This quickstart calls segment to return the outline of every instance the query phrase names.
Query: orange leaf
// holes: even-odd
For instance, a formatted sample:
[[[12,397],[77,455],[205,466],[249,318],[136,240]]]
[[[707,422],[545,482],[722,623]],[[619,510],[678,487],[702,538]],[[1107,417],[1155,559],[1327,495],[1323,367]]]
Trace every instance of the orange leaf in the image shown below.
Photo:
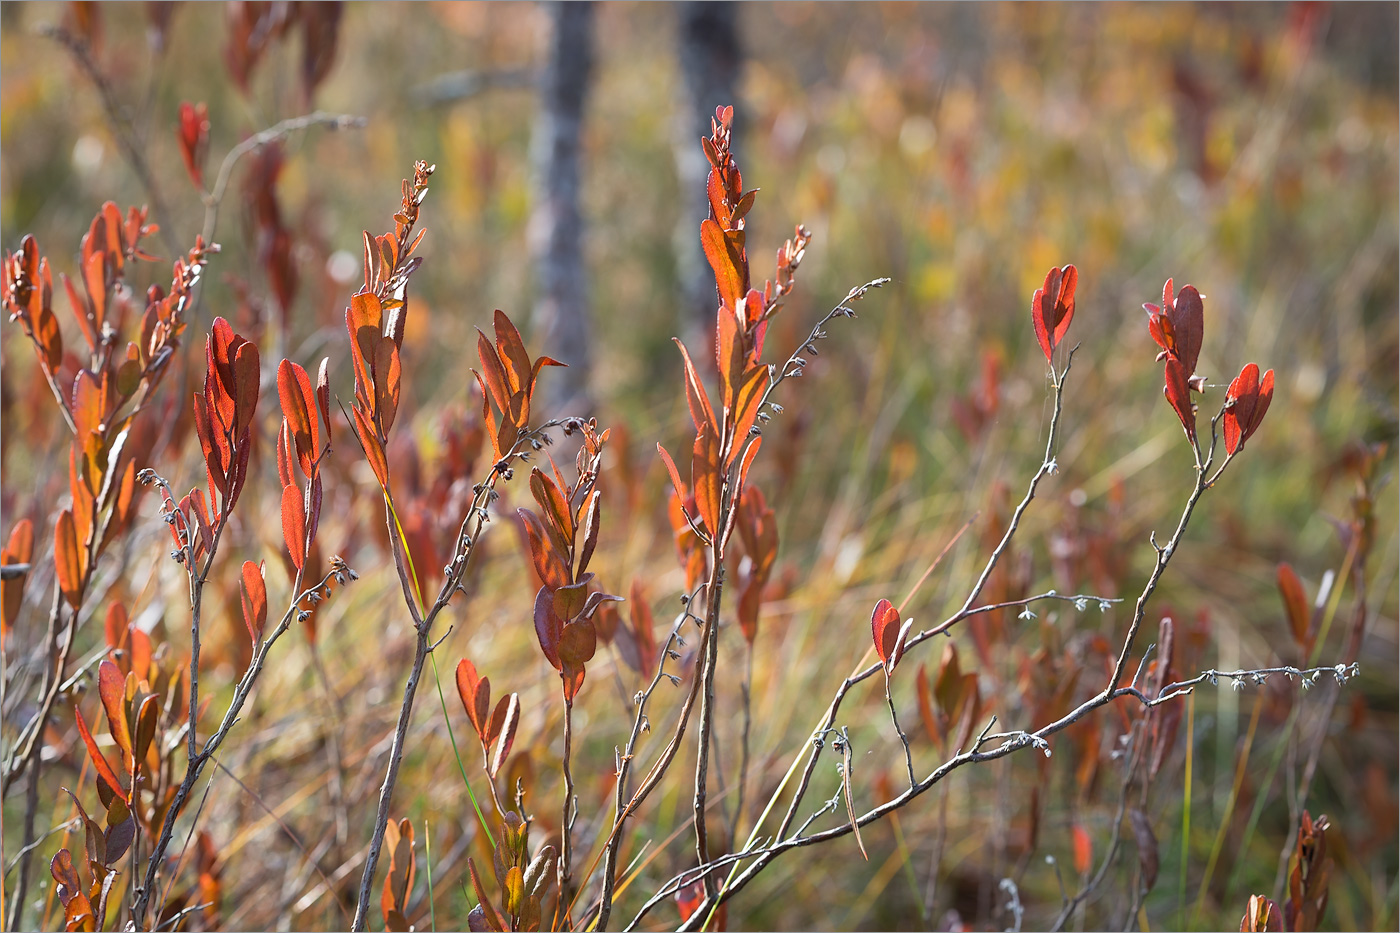
[[[99,694],[109,725],[109,733],[120,749],[129,757],[132,751],[130,731],[125,705],[125,678],[117,665],[110,660],[104,659],[99,666]]]
[[[390,337],[381,337],[376,345],[373,367],[376,411],[379,417],[384,435],[387,436],[394,421],[400,397],[401,367],[399,349]]]
[[[279,395],[283,413],[291,427],[297,458],[304,476],[310,478],[312,462],[319,453],[320,447],[318,423],[314,414],[316,404],[309,378],[306,372],[300,365],[285,359],[279,364],[277,377]]]
[[[497,346],[509,388],[512,393],[528,390],[532,372],[530,361],[519,332],[504,312],[498,309],[494,313],[494,326]]]
[[[714,436],[718,437],[718,424],[702,383],[685,347],[680,341],[673,339],[682,352],[686,377],[687,401],[697,434],[707,427]]]
[[[283,489],[281,507],[282,528],[286,545],[293,564],[300,573],[305,567],[305,515],[302,491],[294,484]]]
[[[547,589],[554,589],[571,583],[570,570],[548,541],[548,533],[539,517],[527,509],[520,507],[517,511],[523,523],[532,562],[538,576]]]
[[[260,641],[267,620],[267,598],[265,582],[261,568],[251,561],[244,561],[241,572],[241,591],[243,618],[254,646]],[[297,558],[294,554],[293,559],[295,564]],[[301,570],[301,563],[296,566]],[[300,507],[299,500],[296,506]]]
[[[1081,876],[1087,874],[1092,866],[1092,841],[1088,833],[1082,825],[1075,823],[1072,827],[1073,849],[1073,856],[1075,869]]]
[[[726,231],[713,220],[706,218],[701,225],[701,240],[703,249],[715,276],[717,289],[722,306],[731,313],[735,311],[747,288],[746,275],[743,259],[743,245],[744,235],[742,231]]]
[[[681,480],[677,469],[671,456],[658,441],[657,450],[662,459],[670,477],[677,496],[683,500],[688,496],[688,488]]]
[[[692,471],[692,482],[695,492],[696,505],[699,515],[713,539],[719,541],[722,485],[718,440],[711,430],[705,429],[697,435],[693,448]]]
[[[738,455],[757,420],[761,401],[768,387],[768,366],[759,364],[752,366],[745,372],[736,393],[733,418],[734,424],[733,437],[725,465],[727,469]]]
[[[387,489],[389,478],[388,466],[384,451],[373,425],[368,421],[360,408],[356,407],[354,411],[355,428],[368,461],[382,488]]]
[[[74,709],[76,722],[80,736],[88,752],[99,775],[113,791],[125,797],[126,791],[107,761],[98,748],[79,707],[75,704]]]
[[[33,528],[31,520],[23,519],[15,524],[5,547],[0,553],[0,565],[31,563],[33,550]],[[0,580],[0,619],[3,619],[3,628],[6,632],[17,618],[22,604],[23,590],[27,575]]]
[[[82,577],[83,571],[81,558],[72,511],[65,510],[60,513],[55,525],[55,562],[56,572],[61,591],[72,608],[77,609],[81,603],[83,582]]]
[[[1291,632],[1298,646],[1306,653],[1310,653],[1312,647],[1309,638],[1310,612],[1304,587],[1298,575],[1288,563],[1280,563],[1277,570],[1277,584],[1286,609]]]

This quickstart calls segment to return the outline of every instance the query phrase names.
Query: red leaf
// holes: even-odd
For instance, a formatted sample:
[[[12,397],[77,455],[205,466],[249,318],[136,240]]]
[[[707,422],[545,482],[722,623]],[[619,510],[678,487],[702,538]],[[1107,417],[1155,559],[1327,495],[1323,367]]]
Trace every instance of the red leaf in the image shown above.
[[[299,573],[305,568],[305,519],[303,495],[300,489],[294,484],[283,489],[281,507],[282,526],[285,543],[292,561]]]
[[[873,642],[877,654],[888,670],[892,668],[891,660],[894,656],[900,628],[900,617],[897,609],[886,599],[881,599],[873,609],[871,621]]]
[[[1035,291],[1032,301],[1033,324],[1037,339],[1046,358],[1049,362],[1055,348],[1062,340],[1071,322],[1075,309],[1075,292],[1077,284],[1077,268],[1070,264],[1060,268],[1052,268],[1047,274],[1042,288]]]
[[[241,588],[242,606],[244,621],[254,646],[260,641],[267,620],[267,595],[262,569],[251,561],[245,561],[242,566],[241,575]]]
[[[184,100],[179,107],[176,134],[179,142],[181,155],[190,178],[197,187],[203,187],[203,164],[209,138],[210,126],[206,104],[202,102],[196,106]]]
[[[316,402],[308,375],[300,365],[285,359],[279,364],[277,377],[279,396],[283,414],[291,426],[297,458],[304,476],[310,478],[312,463],[320,451],[318,423],[313,413],[316,409]]]
[[[1269,370],[1260,380],[1258,365],[1251,362],[1245,365],[1228,388],[1223,419],[1224,436],[1227,453],[1232,455],[1239,451],[1257,429],[1272,401],[1274,382],[1273,370]]]
[[[1176,357],[1168,357],[1165,366],[1165,378],[1164,393],[1169,403],[1177,414],[1190,440],[1194,443],[1196,439],[1196,419],[1195,408],[1190,396],[1189,378],[1190,373]]]

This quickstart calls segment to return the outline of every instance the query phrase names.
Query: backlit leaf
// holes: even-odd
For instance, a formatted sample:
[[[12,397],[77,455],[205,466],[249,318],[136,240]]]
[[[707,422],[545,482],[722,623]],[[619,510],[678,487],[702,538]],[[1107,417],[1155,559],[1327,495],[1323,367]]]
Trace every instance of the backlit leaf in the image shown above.
[[[305,517],[302,491],[294,484],[283,489],[281,503],[281,515],[284,540],[293,564],[300,573],[305,567]]]
[[[262,569],[251,561],[244,561],[241,570],[241,593],[243,618],[254,646],[260,641],[267,620],[267,598],[265,582]],[[300,508],[300,496],[296,505]],[[296,555],[292,557],[296,564]],[[284,504],[286,498],[284,488]],[[297,564],[300,571],[301,565]]]

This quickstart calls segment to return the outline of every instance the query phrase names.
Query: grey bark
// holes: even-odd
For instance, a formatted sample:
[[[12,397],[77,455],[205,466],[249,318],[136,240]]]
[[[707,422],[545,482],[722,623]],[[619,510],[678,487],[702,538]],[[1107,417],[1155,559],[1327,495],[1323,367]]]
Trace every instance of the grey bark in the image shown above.
[[[551,2],[545,5],[549,13],[550,31],[532,143],[532,157],[535,195],[528,238],[535,274],[536,297],[532,313],[534,337],[543,352],[569,365],[568,369],[553,371],[543,388],[549,401],[572,413],[586,403],[590,357],[588,288],[583,255],[584,227],[580,203],[581,177],[581,130],[592,70],[592,2]]]
[[[681,325],[702,335],[712,330],[717,303],[714,280],[700,246],[699,227],[709,210],[704,186],[709,167],[699,140],[710,135],[710,121],[717,106],[735,105],[737,124],[739,120],[736,79],[743,59],[737,29],[738,3],[687,0],[678,5],[678,53],[683,99],[674,124],[673,147],[683,207],[673,238],[673,246],[685,317]]]

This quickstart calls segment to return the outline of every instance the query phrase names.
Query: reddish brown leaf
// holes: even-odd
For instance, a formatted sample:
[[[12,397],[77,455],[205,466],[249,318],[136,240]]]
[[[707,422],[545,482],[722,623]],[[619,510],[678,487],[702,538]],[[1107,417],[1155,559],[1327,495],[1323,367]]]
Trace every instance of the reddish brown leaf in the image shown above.
[[[478,328],[478,353],[482,366],[486,389],[489,389],[489,398],[504,415],[509,415],[509,401],[512,393],[507,382],[506,372],[496,349],[484,334]]]
[[[932,691],[925,665],[921,663],[916,673],[916,684],[919,707],[920,718],[928,738],[941,750],[943,746],[943,737],[939,722],[934,710],[932,698]]]
[[[1189,439],[1194,443],[1196,439],[1196,419],[1195,406],[1190,397],[1189,378],[1190,373],[1176,357],[1170,357],[1166,360],[1164,394],[1180,420]]]
[[[1303,584],[1291,565],[1282,562],[1277,569],[1277,584],[1285,606],[1291,632],[1297,645],[1307,654],[1311,651],[1311,641],[1309,637],[1310,618],[1311,614]]]
[[[530,488],[536,502],[540,505],[545,528],[562,559],[572,551],[575,534],[574,521],[564,491],[537,467],[532,469],[530,480]]]
[[[516,510],[522,521],[533,566],[542,583],[551,590],[567,585],[572,581],[569,569],[549,542],[549,535],[539,517],[528,509],[521,508]]]
[[[546,658],[556,670],[561,670],[562,666],[559,650],[559,644],[564,624],[553,611],[553,594],[547,584],[538,590],[534,606],[533,618],[538,641]]]
[[[1129,815],[1138,851],[1138,860],[1142,887],[1149,892],[1155,884],[1159,869],[1159,859],[1158,844],[1149,819],[1143,811],[1133,808]]]
[[[491,729],[494,739],[487,765],[488,774],[494,779],[507,761],[514,740],[520,717],[520,704],[518,694],[512,693],[499,701],[491,718]]]
[[[1264,895],[1250,895],[1246,912],[1239,926],[1240,933],[1282,933],[1286,928],[1277,904]]]
[[[479,677],[473,663],[466,659],[461,659],[456,670],[456,682],[460,698],[466,713],[478,735],[484,748],[489,742],[488,722],[490,689],[489,678]]]
[[[528,391],[532,374],[530,361],[519,332],[504,312],[498,309],[494,313],[493,320],[497,347],[505,373],[507,383],[512,393]],[[523,420],[517,424],[523,426]]]
[[[305,567],[305,536],[306,528],[303,496],[301,491],[295,484],[283,488],[281,504],[281,515],[284,540],[292,561],[299,573]]]
[[[584,507],[584,521],[583,528],[584,540],[579,552],[577,571],[580,575],[585,573],[596,548],[600,527],[600,512],[601,490],[594,489],[589,495]]]
[[[376,345],[373,365],[376,412],[380,419],[384,435],[388,435],[395,418],[400,398],[401,366],[399,349],[390,337],[381,337]]]
[[[491,904],[480,878],[473,859],[469,855],[468,860],[469,875],[478,901],[478,907],[482,912],[487,928],[498,933],[510,928],[502,920],[495,907]]]

